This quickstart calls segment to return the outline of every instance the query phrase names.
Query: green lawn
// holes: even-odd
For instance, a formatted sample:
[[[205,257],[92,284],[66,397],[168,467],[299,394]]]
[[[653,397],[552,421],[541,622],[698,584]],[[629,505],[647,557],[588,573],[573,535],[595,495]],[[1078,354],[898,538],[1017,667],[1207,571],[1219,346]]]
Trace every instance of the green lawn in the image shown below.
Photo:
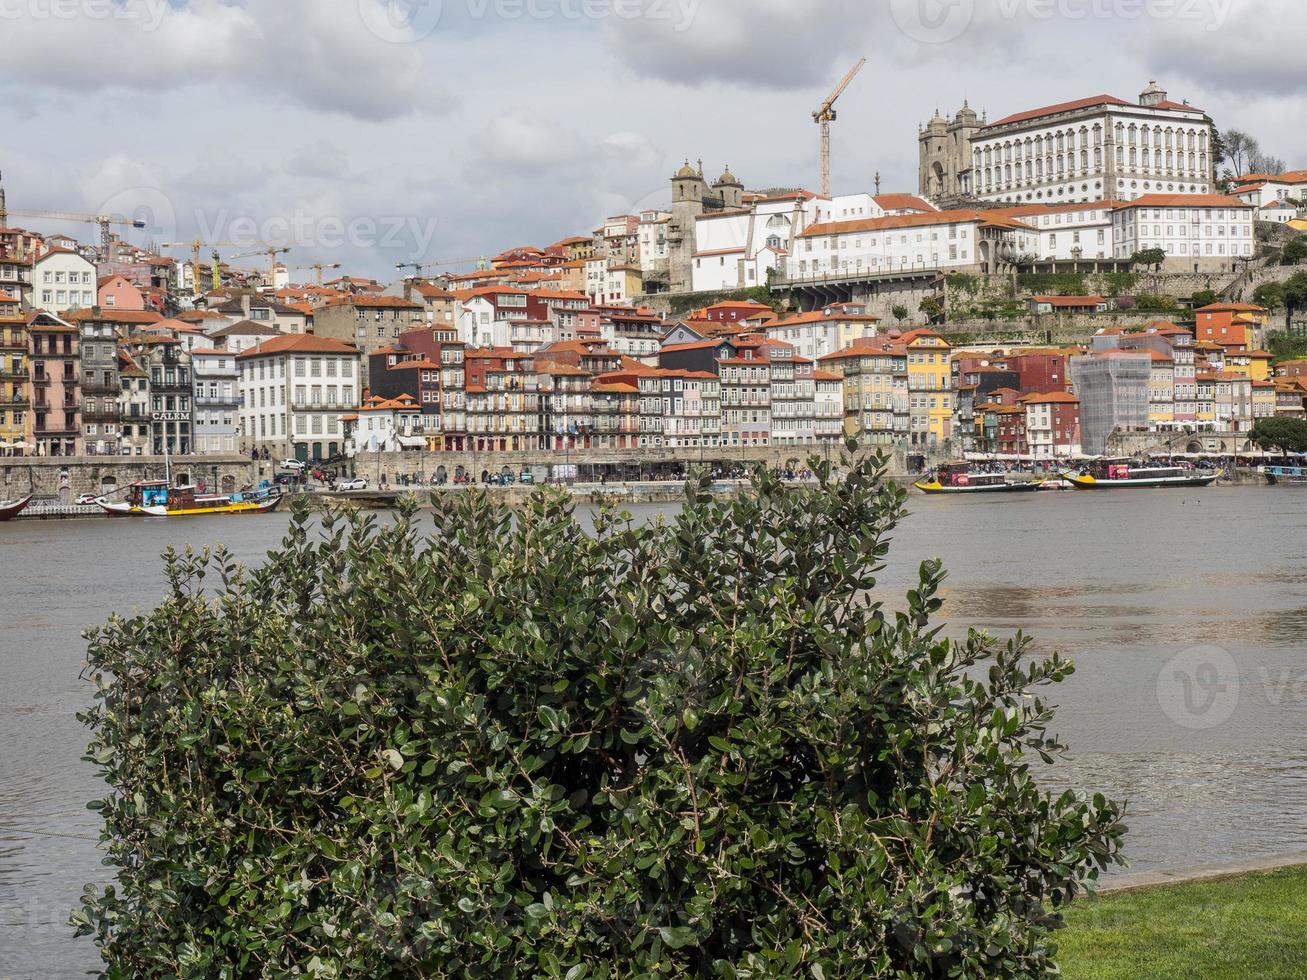
[[[1078,901],[1067,913],[1068,927],[1057,935],[1059,963],[1067,980],[1123,980],[1175,978],[1230,978],[1266,980],[1307,977],[1307,868],[1303,867],[1212,882],[1179,885]]]

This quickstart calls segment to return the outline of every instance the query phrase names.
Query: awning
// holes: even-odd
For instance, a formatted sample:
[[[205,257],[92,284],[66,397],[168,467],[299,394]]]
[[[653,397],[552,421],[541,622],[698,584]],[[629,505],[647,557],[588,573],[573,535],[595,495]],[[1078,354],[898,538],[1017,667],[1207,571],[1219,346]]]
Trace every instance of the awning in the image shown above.
[[[424,437],[410,437],[400,436],[397,440],[402,447],[407,448],[423,448],[427,445]]]

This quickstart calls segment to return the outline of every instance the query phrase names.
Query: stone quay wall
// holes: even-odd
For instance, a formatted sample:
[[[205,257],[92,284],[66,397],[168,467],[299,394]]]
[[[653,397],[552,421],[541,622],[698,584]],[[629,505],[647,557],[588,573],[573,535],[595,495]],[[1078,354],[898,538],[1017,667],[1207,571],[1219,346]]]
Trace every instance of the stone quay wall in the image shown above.
[[[0,457],[0,499],[11,499],[23,496],[30,490],[39,498],[57,499],[68,503],[83,494],[100,494],[123,488],[137,481],[164,479],[170,468],[174,483],[192,483],[214,489],[234,491],[258,481],[258,468],[247,458],[236,455],[175,457],[168,461],[162,456],[117,457],[113,456],[50,457]]]

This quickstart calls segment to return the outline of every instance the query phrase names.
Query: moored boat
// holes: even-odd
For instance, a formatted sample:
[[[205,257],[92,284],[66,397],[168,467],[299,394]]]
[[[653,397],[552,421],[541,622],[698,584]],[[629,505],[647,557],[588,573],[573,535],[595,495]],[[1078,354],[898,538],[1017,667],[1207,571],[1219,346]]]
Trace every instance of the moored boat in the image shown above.
[[[261,492],[228,494],[201,494],[193,487],[169,487],[165,481],[147,481],[131,485],[126,500],[120,502],[98,501],[100,507],[110,516],[127,517],[176,517],[218,515],[243,515],[272,512],[280,505],[281,495]]]
[[[7,501],[0,501],[0,522],[7,521],[16,517],[29,505],[32,499],[32,494],[28,495],[17,500]]]
[[[1060,475],[1054,475],[1047,478],[1039,482],[1038,489],[1041,491],[1071,491],[1075,490],[1075,486],[1070,482]]]
[[[1087,467],[1077,472],[1063,472],[1062,477],[1079,489],[1132,489],[1205,487],[1215,482],[1221,475],[1220,471],[1201,471],[1172,466],[1146,466],[1138,467],[1122,462],[1105,462]]]
[[[1301,485],[1307,485],[1307,466],[1285,466],[1267,466],[1263,468],[1263,474],[1268,484],[1274,486]]]
[[[965,494],[1033,491],[1039,489],[1040,481],[1010,479],[1010,474],[1002,473],[972,472],[968,464],[945,464],[932,478],[914,483],[916,488],[927,494]]]

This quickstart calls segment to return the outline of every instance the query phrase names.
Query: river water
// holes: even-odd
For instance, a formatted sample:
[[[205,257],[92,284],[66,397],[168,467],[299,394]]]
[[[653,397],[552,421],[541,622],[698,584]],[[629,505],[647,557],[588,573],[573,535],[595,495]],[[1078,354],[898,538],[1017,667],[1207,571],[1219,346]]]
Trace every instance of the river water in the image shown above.
[[[899,527],[882,586],[888,599],[912,586],[920,558],[941,556],[949,571],[943,615],[954,635],[976,626],[1004,636],[1021,629],[1034,637],[1036,649],[1073,655],[1079,671],[1054,693],[1060,708],[1055,728],[1072,747],[1073,759],[1054,768],[1056,781],[1130,801],[1127,853],[1135,869],[1168,868],[1307,850],[1307,492],[1293,489],[1212,488],[1202,490],[1078,493],[911,499],[912,515]],[[224,543],[245,562],[257,563],[285,526],[285,514],[238,520],[14,522],[0,526],[0,978],[77,976],[96,969],[100,960],[89,940],[73,940],[65,921],[85,882],[105,879],[95,841],[99,825],[84,803],[103,793],[92,766],[80,761],[88,736],[74,715],[90,702],[90,685],[78,679],[85,651],[79,632],[110,614],[156,604],[164,587],[158,555],[166,545]]]

